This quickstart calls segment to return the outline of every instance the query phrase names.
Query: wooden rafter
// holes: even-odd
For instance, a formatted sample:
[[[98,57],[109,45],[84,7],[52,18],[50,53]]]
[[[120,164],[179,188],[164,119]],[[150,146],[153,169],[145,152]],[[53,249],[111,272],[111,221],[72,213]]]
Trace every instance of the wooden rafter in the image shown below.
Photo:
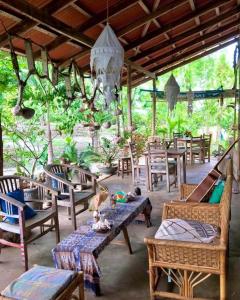
[[[194,49],[187,51],[179,57],[172,58],[172,59],[167,62],[162,64],[158,64],[158,66],[151,68],[150,71],[155,72],[156,75],[159,76],[159,72],[162,72],[164,68],[172,67],[173,64],[178,64],[178,62],[183,60],[184,59],[188,59],[197,54],[206,51],[211,47],[213,47],[217,44],[227,41],[235,36],[235,37],[239,35],[239,31],[238,30],[234,30],[236,31],[227,34],[220,37],[216,36],[216,39],[210,42],[206,43],[205,42],[204,49],[202,45],[197,47]],[[141,76],[137,76],[133,78],[133,82],[135,82],[137,80],[141,80]]]
[[[152,59],[155,60],[159,60],[167,58],[167,57],[176,55],[176,52],[184,51],[185,50],[189,47],[190,47],[194,44],[196,44],[210,38],[214,37],[220,33],[221,33],[232,28],[232,27],[240,25],[239,24],[239,20],[235,20],[235,21],[229,23],[211,32],[192,40],[185,43],[173,50],[164,53],[157,56]],[[150,48],[130,59],[133,61],[136,61],[143,58],[147,55],[149,55],[153,54],[162,49],[163,48],[159,46],[161,45],[157,45],[155,46]],[[145,63],[147,64],[151,64],[152,60]]]
[[[201,51],[201,53],[193,56],[188,59],[181,61],[155,74],[158,76],[160,76],[172,71],[173,70],[188,64],[196,60],[206,56],[224,48],[237,42],[237,39],[233,39],[229,41],[228,41],[208,50]],[[150,78],[146,78],[142,79],[140,78],[138,79],[133,81],[133,82],[132,86],[134,87],[140,84],[142,84],[150,80]]]
[[[184,4],[187,1],[183,0],[171,0],[168,4],[164,4],[158,9],[150,14],[143,17],[129,25],[124,27],[123,29],[118,31],[117,34],[118,37],[122,36],[142,26],[152,20],[166,13],[171,9],[174,7],[175,8],[179,6]]]
[[[33,20],[27,18],[23,18],[23,20],[10,29],[9,32],[11,35],[22,34],[26,32],[32,28],[38,25],[39,23]],[[65,8],[66,6],[75,1],[76,0],[57,0],[59,1],[55,1],[51,2],[45,6],[44,7],[44,8],[50,15],[55,13]],[[0,47],[4,46],[8,41],[8,35],[5,33],[0,36]]]
[[[194,12],[192,12],[183,17],[180,18],[173,22],[166,25],[161,28],[154,31],[146,35],[146,36],[135,41],[132,41],[130,45],[125,47],[126,51],[130,50],[146,42],[148,42],[157,37],[161,34],[163,34],[166,32],[170,31],[175,28],[182,25],[187,22],[193,19],[197,16],[199,16],[204,14],[210,11],[215,8],[224,4],[230,0],[216,0],[212,2],[212,3],[204,5],[203,7]]]

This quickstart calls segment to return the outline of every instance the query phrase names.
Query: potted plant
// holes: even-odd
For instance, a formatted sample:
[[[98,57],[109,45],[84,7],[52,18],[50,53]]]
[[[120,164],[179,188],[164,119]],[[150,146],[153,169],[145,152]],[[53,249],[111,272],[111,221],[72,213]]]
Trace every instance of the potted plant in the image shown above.
[[[101,164],[98,165],[99,172],[105,174],[112,174],[116,171],[116,167],[113,163],[118,153],[118,145],[110,140],[106,138],[102,138],[101,141],[99,149],[97,153],[99,154],[99,159],[101,163]]]

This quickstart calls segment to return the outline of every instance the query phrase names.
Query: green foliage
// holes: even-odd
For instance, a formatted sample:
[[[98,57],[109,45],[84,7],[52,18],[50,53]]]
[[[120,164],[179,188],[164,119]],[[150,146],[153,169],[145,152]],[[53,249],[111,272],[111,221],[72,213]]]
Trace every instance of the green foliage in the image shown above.
[[[112,164],[118,153],[118,145],[107,138],[103,137],[102,136],[101,143],[101,144],[97,153],[98,153],[101,164],[102,162],[105,166],[109,167],[113,165]]]
[[[69,136],[65,138],[65,142],[64,151],[62,155],[60,156],[70,162],[75,163],[79,162],[78,161],[78,153],[76,145],[77,143]]]

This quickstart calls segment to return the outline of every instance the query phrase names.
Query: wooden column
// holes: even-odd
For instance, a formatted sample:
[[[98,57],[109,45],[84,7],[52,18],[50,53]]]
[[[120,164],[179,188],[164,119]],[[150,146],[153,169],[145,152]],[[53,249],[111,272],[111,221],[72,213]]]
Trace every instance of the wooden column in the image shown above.
[[[155,77],[152,81],[153,86],[152,101],[152,136],[155,136],[156,134],[156,81]]]
[[[128,64],[127,69],[127,92],[128,108],[128,128],[129,130],[132,126],[132,104],[131,91],[132,87],[131,80],[131,66],[132,65]]]

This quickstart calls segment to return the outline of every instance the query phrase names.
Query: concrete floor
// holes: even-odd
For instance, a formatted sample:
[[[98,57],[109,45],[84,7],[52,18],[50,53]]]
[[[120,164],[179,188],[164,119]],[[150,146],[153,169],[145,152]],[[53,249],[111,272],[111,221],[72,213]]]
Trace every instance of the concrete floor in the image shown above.
[[[101,300],[116,300],[145,300],[149,298],[147,251],[143,241],[144,237],[154,235],[161,221],[161,216],[163,203],[178,198],[178,189],[173,187],[170,193],[166,193],[165,182],[162,182],[155,192],[147,193],[153,206],[152,217],[153,226],[147,229],[144,224],[132,223],[128,228],[129,234],[134,254],[130,256],[127,248],[123,245],[110,244],[100,255],[98,261],[102,271],[101,286],[103,294]],[[239,194],[234,194],[232,202],[232,218],[230,230],[230,249],[228,287],[229,291],[229,295],[228,299],[235,300],[240,300],[240,295],[239,273],[240,267],[240,233],[239,235],[240,221],[239,215],[240,207]],[[18,276],[23,272],[23,268],[20,262],[20,251],[13,248],[3,248],[0,257],[0,290],[2,290],[7,284]],[[55,245],[55,234],[53,232],[32,243],[29,247],[29,259],[30,265],[37,264],[49,266],[53,266],[51,254],[51,250]],[[212,275],[207,282],[206,280],[197,291],[198,295],[202,297],[211,297],[211,299],[219,299],[219,285],[218,277]],[[200,181],[207,173],[214,163],[207,163],[203,165],[196,164],[192,167],[187,167],[187,182],[196,183]],[[123,190],[127,192],[133,190],[131,183],[131,176],[125,176],[123,180],[119,177],[113,176],[104,181],[111,191]],[[61,212],[60,221],[61,239],[67,236],[72,230],[69,222],[65,216],[65,211]],[[79,225],[91,216],[91,213],[87,211],[78,216],[78,223]],[[97,298],[91,293],[86,291],[85,295],[87,300],[91,300]],[[117,239],[123,239],[121,233]],[[146,193],[143,188],[143,193]]]

